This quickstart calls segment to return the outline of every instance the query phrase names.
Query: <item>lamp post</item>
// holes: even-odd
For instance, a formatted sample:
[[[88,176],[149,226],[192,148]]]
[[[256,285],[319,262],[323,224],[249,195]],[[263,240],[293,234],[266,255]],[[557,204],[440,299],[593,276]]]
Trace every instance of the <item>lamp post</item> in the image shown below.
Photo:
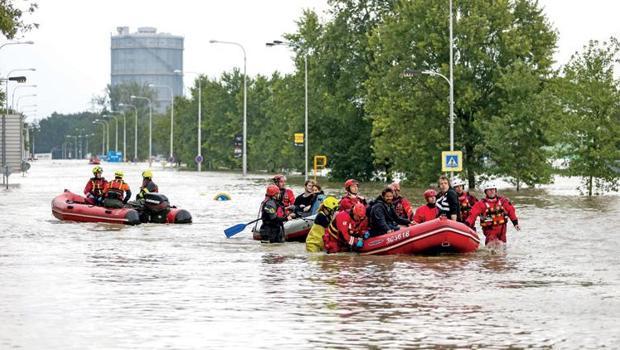
[[[243,113],[243,142],[242,165],[242,172],[243,176],[247,176],[247,78],[246,69],[247,57],[245,49],[240,43],[234,42],[214,40],[210,40],[209,42],[212,43],[232,45],[239,47],[243,53],[244,67],[243,65],[244,85],[244,90],[243,94],[244,98]]]
[[[194,72],[183,72],[180,70],[173,71],[178,74],[190,73],[198,75],[198,113],[197,120],[198,118],[197,127],[197,158],[202,159],[201,148],[201,94],[202,96],[201,89],[201,84],[200,73]],[[201,172],[201,162],[197,162],[197,172]]]
[[[134,99],[140,99],[145,100],[148,102],[149,110],[149,167],[151,167],[152,161],[152,103],[150,99],[146,97],[132,95],[132,96],[129,97],[133,100]]]
[[[133,108],[135,113],[134,134],[134,160],[137,161],[138,157],[137,149],[138,137],[138,117],[137,108],[136,106],[131,104],[119,103],[120,108],[121,107],[128,107]],[[126,130],[124,130],[125,134]]]
[[[96,120],[92,123],[102,123],[102,155],[106,156],[104,155],[107,153],[106,150],[107,148],[109,151],[109,131],[107,122],[104,120],[98,119],[94,119]]]
[[[26,98],[35,97],[38,95],[36,94],[31,94],[27,95],[23,95],[18,97],[15,108],[16,111],[19,111],[19,105],[22,98]]]
[[[305,156],[305,180],[308,180],[308,164],[309,160],[308,151],[308,145],[309,141],[308,132],[309,132],[308,127],[308,55],[306,52],[304,55],[304,80],[305,90],[304,94],[305,98],[304,119],[304,126],[305,134],[304,138]],[[299,47],[289,42],[282,41],[278,40],[274,40],[273,42],[266,43],[266,47],[272,47],[278,45],[282,45],[295,48],[299,48]]]
[[[14,88],[12,93],[11,102],[11,109],[14,110],[15,92],[20,88],[35,88],[38,86],[35,84],[28,84],[24,85],[19,85]]]
[[[115,122],[115,146],[114,151],[117,152],[118,152],[118,121],[116,118],[116,116],[110,115],[103,115],[104,118],[113,119]],[[109,122],[111,122],[110,120]],[[108,147],[109,149],[109,146]]]
[[[170,156],[169,154],[170,159],[172,159],[174,155],[173,151],[173,147],[174,115],[174,96],[173,91],[171,87],[166,85],[151,84],[147,85],[150,87],[161,88],[166,88],[168,89],[170,93],[171,103],[171,112],[170,141]]]

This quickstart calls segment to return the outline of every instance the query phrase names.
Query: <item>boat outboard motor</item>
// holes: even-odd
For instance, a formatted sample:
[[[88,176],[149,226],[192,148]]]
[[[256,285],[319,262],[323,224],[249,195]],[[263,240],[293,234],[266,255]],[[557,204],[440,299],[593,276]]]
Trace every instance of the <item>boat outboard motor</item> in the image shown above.
[[[170,209],[170,205],[168,199],[165,195],[158,193],[147,193],[144,197],[144,207],[149,216],[148,221],[156,223],[165,223],[166,221],[167,215]]]

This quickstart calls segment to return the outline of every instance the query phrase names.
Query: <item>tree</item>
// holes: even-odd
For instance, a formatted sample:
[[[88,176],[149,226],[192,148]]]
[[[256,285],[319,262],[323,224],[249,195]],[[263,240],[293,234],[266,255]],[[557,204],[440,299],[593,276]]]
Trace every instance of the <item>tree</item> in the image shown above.
[[[26,14],[31,14],[37,9],[38,5],[35,3],[27,3],[25,11],[15,5],[13,0],[0,0],[0,32],[8,39],[14,39],[17,34],[26,32],[38,27],[38,24],[34,23],[28,23],[23,20],[23,16]]]
[[[614,65],[620,64],[620,44],[617,39],[612,38],[609,42],[590,41],[581,53],[575,54],[563,69],[563,76],[559,85],[558,93],[561,99],[564,115],[556,125],[558,132],[557,142],[563,144],[561,156],[570,158],[568,174],[583,177],[583,184],[589,196],[593,194],[611,190],[618,191],[619,175],[613,168],[620,157],[620,86],[620,82],[614,78]]]
[[[368,103],[366,109],[373,121],[373,149],[377,159],[393,159],[393,170],[406,173],[415,183],[426,184],[437,177],[440,151],[448,149],[449,85],[439,77],[424,75],[405,81],[401,75],[405,68],[437,71],[448,77],[449,59],[448,6],[443,2],[430,0],[402,1],[398,2],[394,11],[387,14],[370,36],[370,49],[373,53],[373,60],[369,68],[370,75],[366,85]],[[550,76],[553,51],[557,39],[537,2],[529,0],[472,1],[455,1],[454,41],[455,150],[463,150],[465,173],[471,187],[475,186],[475,175],[484,171],[483,166],[488,150],[483,129],[491,118],[501,115],[501,108],[510,104],[511,96],[502,91],[499,82],[512,72],[511,65],[517,61],[523,62],[521,71],[544,81]]]

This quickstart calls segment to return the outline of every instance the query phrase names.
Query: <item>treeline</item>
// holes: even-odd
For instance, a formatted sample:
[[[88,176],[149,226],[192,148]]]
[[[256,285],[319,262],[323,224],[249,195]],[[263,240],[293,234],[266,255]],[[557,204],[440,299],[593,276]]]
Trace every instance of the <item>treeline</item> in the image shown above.
[[[250,170],[284,171],[304,169],[303,148],[293,144],[293,133],[304,131],[304,56],[308,59],[309,155],[327,155],[333,178],[357,178],[362,180],[403,174],[409,182],[425,186],[435,180],[441,165],[440,152],[449,149],[449,84],[439,76],[420,73],[431,70],[449,77],[449,11],[447,3],[430,0],[331,0],[328,19],[322,22],[314,11],[305,11],[298,21],[297,32],[284,35],[294,48],[296,69],[293,74],[252,77],[248,79],[248,166]],[[564,174],[584,177],[584,191],[589,194],[618,189],[619,174],[613,170],[620,158],[620,85],[613,66],[618,64],[620,45],[614,37],[606,42],[590,42],[559,69],[554,69],[553,55],[558,35],[535,0],[494,1],[455,1],[454,48],[455,149],[464,153],[464,176],[473,188],[478,175],[507,177],[518,187],[549,183],[554,172],[550,159],[565,159],[569,162]],[[239,168],[242,160],[234,154],[234,137],[242,131],[243,99],[243,75],[237,69],[214,80],[204,76],[195,80],[189,97],[175,100],[175,155],[191,167],[197,151],[198,83],[202,92],[202,151],[208,168]],[[169,141],[170,121],[167,114],[156,119],[154,133],[161,152]],[[110,90],[110,105],[116,108],[119,102],[127,103],[130,95]],[[413,77],[402,76],[406,68],[419,73]],[[134,101],[143,119],[145,106]]]

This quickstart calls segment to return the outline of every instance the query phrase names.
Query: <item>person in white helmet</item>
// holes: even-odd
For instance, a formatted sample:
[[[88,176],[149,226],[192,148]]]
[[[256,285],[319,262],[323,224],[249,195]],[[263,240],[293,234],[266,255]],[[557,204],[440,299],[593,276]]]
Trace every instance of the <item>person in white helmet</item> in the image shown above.
[[[464,190],[465,184],[463,180],[459,178],[454,178],[452,185],[456,193],[457,193],[460,207],[461,218],[461,222],[465,222],[469,216],[472,207],[478,200],[477,198],[467,191]]]
[[[506,242],[507,221],[510,220],[518,232],[520,229],[515,209],[508,198],[497,195],[497,186],[493,183],[487,183],[483,188],[486,197],[479,201],[473,206],[467,219],[466,224],[473,228],[477,217],[480,217],[480,225],[486,238],[485,243],[487,245],[491,242],[497,240]]]

